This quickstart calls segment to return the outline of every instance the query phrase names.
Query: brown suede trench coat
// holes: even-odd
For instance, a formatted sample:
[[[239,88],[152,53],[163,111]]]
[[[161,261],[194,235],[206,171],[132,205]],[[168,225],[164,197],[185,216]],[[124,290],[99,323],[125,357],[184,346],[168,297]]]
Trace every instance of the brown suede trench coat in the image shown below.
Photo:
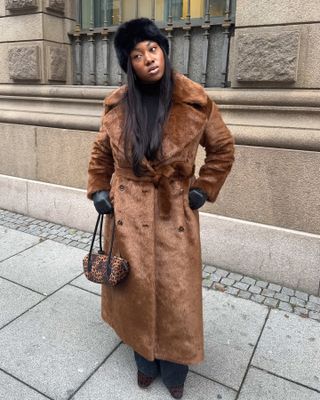
[[[183,364],[200,363],[204,357],[202,302],[202,271],[198,212],[190,209],[188,199],[189,187],[202,188],[208,195],[208,200],[214,202],[230,170],[234,159],[234,141],[223,121],[216,105],[208,97],[202,87],[180,74],[175,73],[172,105],[164,131],[161,156],[149,163],[146,159],[142,162],[148,171],[141,179],[135,176],[124,154],[123,130],[124,113],[121,101],[126,90],[125,86],[114,91],[104,102],[105,108],[100,131],[94,143],[89,165],[88,198],[92,198],[93,193],[100,190],[110,190],[110,196],[115,210],[116,234],[115,254],[119,254],[129,261],[131,269],[126,280],[114,288],[102,284],[102,317],[117,333],[121,339],[148,360],[161,359]],[[205,164],[201,168],[198,180],[194,176],[194,167],[198,144],[205,146],[206,154]],[[105,248],[108,249],[112,218],[108,215],[105,227]]]

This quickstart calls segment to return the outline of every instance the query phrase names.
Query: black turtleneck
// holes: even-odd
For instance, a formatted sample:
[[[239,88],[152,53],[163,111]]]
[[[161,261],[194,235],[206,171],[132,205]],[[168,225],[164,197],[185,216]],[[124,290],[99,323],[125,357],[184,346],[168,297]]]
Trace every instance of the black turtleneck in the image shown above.
[[[147,116],[147,129],[149,136],[149,144],[151,139],[151,135],[156,121],[157,112],[159,104],[160,88],[160,81],[150,84],[144,84],[140,82],[138,84],[138,89],[140,90],[142,97],[142,101],[146,108]],[[152,159],[152,155],[150,153],[150,146],[148,146],[145,155],[148,160]]]

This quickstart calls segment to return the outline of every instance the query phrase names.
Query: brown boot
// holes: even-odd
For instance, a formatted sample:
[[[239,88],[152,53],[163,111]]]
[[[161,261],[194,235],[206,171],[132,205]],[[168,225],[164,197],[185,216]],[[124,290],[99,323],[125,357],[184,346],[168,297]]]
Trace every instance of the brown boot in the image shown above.
[[[145,376],[142,372],[138,370],[137,376],[137,380],[139,387],[143,388],[147,388],[154,380],[156,378]]]
[[[184,385],[179,385],[181,386],[177,386],[169,388],[168,388],[170,393],[173,398],[177,399],[181,399],[183,395],[184,387]]]

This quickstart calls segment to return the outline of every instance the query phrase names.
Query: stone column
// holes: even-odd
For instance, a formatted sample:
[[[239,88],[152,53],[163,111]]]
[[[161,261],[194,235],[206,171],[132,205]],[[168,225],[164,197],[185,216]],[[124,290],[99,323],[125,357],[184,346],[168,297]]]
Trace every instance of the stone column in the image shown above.
[[[75,21],[75,0],[0,0],[0,83],[27,84],[72,84],[71,44],[67,33],[72,31]]]

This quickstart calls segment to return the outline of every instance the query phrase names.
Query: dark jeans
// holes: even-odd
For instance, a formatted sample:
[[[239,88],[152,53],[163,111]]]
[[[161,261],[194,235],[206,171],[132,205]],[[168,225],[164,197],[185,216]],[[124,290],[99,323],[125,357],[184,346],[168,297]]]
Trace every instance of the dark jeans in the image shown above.
[[[134,352],[135,359],[137,366],[138,370],[142,372],[145,375],[151,377],[156,377],[160,372],[163,382],[168,388],[176,386],[183,385],[186,379],[187,375],[189,369],[187,365],[179,364],[163,360],[156,359],[153,361],[148,361],[138,353]]]

